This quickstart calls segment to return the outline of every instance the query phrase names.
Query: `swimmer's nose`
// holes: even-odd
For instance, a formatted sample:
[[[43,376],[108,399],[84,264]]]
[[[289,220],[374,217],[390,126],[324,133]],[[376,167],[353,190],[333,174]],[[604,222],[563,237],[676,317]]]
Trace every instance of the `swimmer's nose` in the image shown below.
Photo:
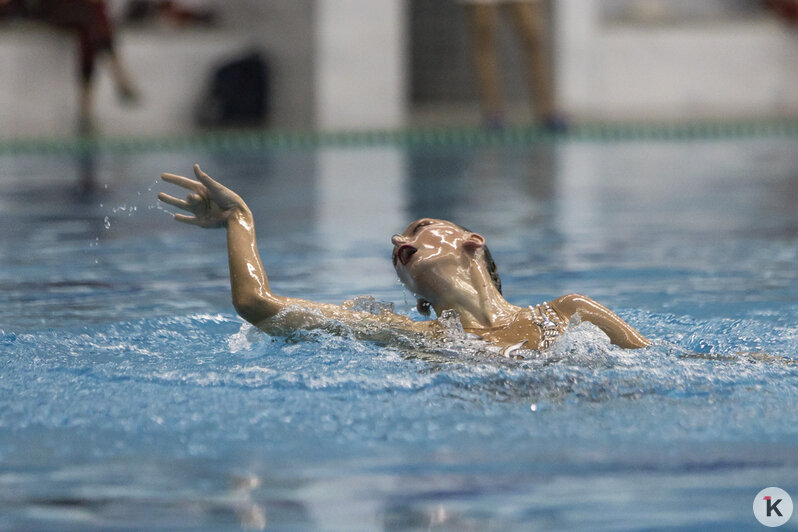
[[[407,242],[407,238],[402,235],[396,234],[391,237],[391,241],[394,246],[399,246]]]

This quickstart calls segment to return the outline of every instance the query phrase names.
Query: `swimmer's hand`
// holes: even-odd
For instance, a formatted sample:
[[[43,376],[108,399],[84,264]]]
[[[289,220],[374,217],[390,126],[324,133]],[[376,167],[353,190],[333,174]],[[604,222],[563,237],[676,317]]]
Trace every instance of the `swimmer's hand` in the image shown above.
[[[191,191],[184,200],[162,193],[158,193],[158,199],[165,203],[180,208],[193,214],[193,216],[178,213],[174,215],[174,220],[206,228],[225,227],[229,218],[238,212],[249,213],[249,210],[243,199],[231,190],[218,183],[200,169],[199,165],[195,164],[193,168],[197,180],[192,179],[169,173],[163,173],[161,177],[165,181],[182,187]]]

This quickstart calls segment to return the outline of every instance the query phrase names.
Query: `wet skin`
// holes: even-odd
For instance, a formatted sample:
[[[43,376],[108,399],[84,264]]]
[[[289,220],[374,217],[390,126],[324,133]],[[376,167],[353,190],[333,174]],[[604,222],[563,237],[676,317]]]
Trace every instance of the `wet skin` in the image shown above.
[[[275,295],[271,290],[257,247],[252,213],[239,196],[211,178],[194,165],[196,180],[168,173],[162,175],[163,180],[190,190],[185,200],[160,192],[158,199],[192,214],[174,214],[177,221],[207,228],[226,227],[232,298],[237,312],[247,321],[269,332],[277,332],[324,325],[322,318],[330,318],[352,326],[358,337],[382,339],[386,328],[403,333],[435,337],[445,334],[441,324],[435,320],[418,322],[386,310],[379,315],[353,310],[349,302],[337,305]],[[404,232],[392,237],[394,263],[398,276],[408,289],[431,304],[438,316],[445,310],[455,311],[465,330],[497,346],[509,346],[526,340],[528,348],[539,346],[541,330],[529,308],[516,306],[507,302],[493,283],[484,256],[485,238],[447,221],[424,217],[410,224]],[[628,349],[649,346],[649,341],[611,311],[585,296],[570,294],[549,302],[557,317],[565,324],[575,317],[592,322],[605,332],[613,343]],[[286,309],[278,323],[269,319]]]
[[[540,335],[539,321],[530,308],[515,306],[506,301],[493,283],[484,256],[485,238],[479,234],[470,232],[448,221],[429,218],[423,218],[410,224],[403,233],[392,237],[394,266],[399,277],[408,289],[429,302],[439,316],[446,309],[455,309],[465,330],[474,333],[495,344],[508,345],[527,340],[529,346],[538,346]],[[608,309],[588,297],[577,294],[569,294],[549,302],[559,321],[566,324],[575,318],[592,322],[604,331],[616,345],[628,348],[646,347],[648,340]]]

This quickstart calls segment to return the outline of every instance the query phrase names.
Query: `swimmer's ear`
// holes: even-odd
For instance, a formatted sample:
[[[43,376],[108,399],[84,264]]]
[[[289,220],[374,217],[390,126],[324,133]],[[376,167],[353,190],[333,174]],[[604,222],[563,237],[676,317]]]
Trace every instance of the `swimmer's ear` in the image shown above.
[[[485,243],[485,238],[481,235],[477,233],[469,233],[463,243],[463,247],[467,250],[473,252],[484,247]]]

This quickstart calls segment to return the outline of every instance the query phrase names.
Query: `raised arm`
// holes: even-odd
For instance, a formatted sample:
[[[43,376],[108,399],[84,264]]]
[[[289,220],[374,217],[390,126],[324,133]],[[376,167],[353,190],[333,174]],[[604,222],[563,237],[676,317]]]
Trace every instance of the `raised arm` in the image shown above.
[[[174,220],[206,228],[226,227],[230,276],[233,303],[238,313],[249,322],[257,324],[279,312],[286,304],[286,299],[274,296],[271,292],[267,277],[257,247],[252,213],[242,199],[232,191],[215,181],[200,169],[199,165],[194,165],[195,180],[169,173],[162,174],[163,180],[190,190],[185,201],[161,192],[157,197],[165,203],[190,212],[193,216],[178,213],[174,215]]]
[[[387,331],[424,333],[435,328],[428,322],[414,322],[407,317],[388,312],[374,314],[356,310],[347,302],[341,305],[322,303],[296,298],[277,296],[272,293],[257,247],[252,214],[242,198],[210,177],[195,164],[194,169],[196,180],[169,173],[162,174],[163,180],[190,190],[185,200],[162,193],[158,193],[159,200],[193,214],[189,215],[179,213],[174,215],[175,220],[206,228],[225,227],[227,232],[228,254],[233,304],[243,318],[269,332],[282,332],[302,328],[328,327],[334,328],[341,323],[349,324],[353,333],[364,339],[381,339]],[[277,322],[265,321],[288,307],[292,309]]]

